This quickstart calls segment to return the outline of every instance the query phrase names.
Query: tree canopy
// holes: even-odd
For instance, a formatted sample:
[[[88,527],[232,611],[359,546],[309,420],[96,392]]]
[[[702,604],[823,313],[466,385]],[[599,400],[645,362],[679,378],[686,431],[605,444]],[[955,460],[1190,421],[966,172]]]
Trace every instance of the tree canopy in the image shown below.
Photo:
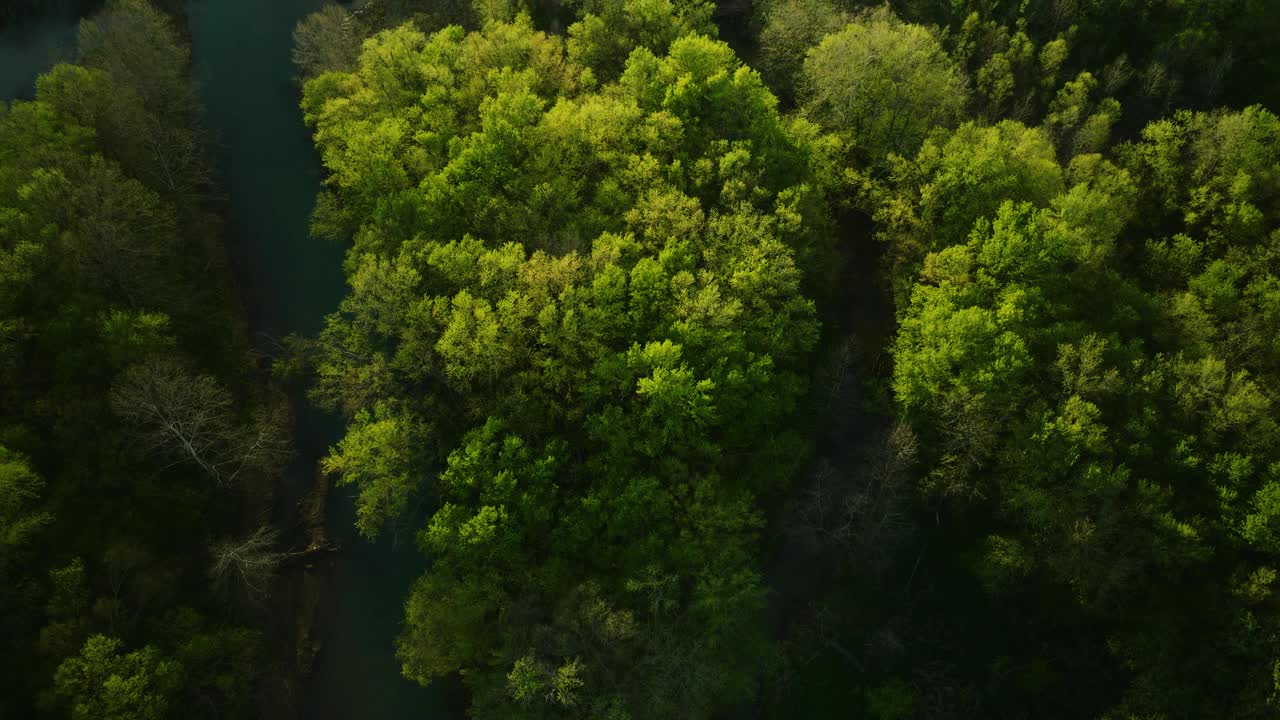
[[[952,126],[960,119],[968,97],[965,78],[952,63],[936,38],[924,27],[904,23],[884,9],[859,18],[840,31],[825,36],[805,57],[801,81],[801,93],[806,114],[827,128],[850,134],[854,144],[865,151],[871,163],[877,163],[889,153],[913,154],[931,128]]]
[[[315,222],[329,232],[355,231],[347,264],[352,291],[319,340],[317,400],[350,412],[352,424],[325,464],[359,489],[360,528],[369,535],[405,516],[413,497],[430,492],[441,503],[418,538],[434,560],[408,600],[400,653],[407,676],[424,681],[461,670],[475,693],[473,712],[486,717],[642,717],[706,711],[749,692],[764,589],[752,560],[760,518],[754,498],[770,491],[801,455],[804,440],[784,425],[803,391],[802,367],[818,331],[802,271],[828,248],[813,126],[779,117],[774,97],[725,44],[697,35],[635,42],[622,67],[611,43],[591,51],[591,14],[563,42],[520,19],[467,34],[453,27],[428,36],[406,25],[367,40],[357,71],[322,75],[307,84],[303,106],[331,176]]]
[[[995,515],[975,570],[995,593],[1041,581],[1070,588],[1082,616],[1115,628],[1106,639],[1117,661],[1133,675],[1116,715],[1264,717],[1276,710],[1271,668],[1279,654],[1274,616],[1262,601],[1270,595],[1270,502],[1278,464],[1271,355],[1243,325],[1261,326],[1248,298],[1262,299],[1277,279],[1250,259],[1279,240],[1264,218],[1280,139],[1274,115],[1254,108],[1238,114],[1183,114],[1147,127],[1140,142],[1120,149],[1121,168],[1092,156],[1078,157],[1066,175],[1073,184],[1045,204],[1003,202],[996,211],[978,219],[967,239],[927,255],[901,318],[892,384],[898,404],[931,449],[923,482],[929,492],[979,498]],[[1176,180],[1161,181],[1158,170],[1174,151],[1174,137],[1215,156],[1213,168],[1182,156]],[[1233,177],[1234,201],[1209,199],[1223,176]],[[1208,203],[1199,213],[1193,194]],[[1160,220],[1158,208],[1177,209]]]
[[[413,682],[461,681],[469,716],[481,719],[791,717],[1143,719],[1274,718],[1280,710],[1280,414],[1280,143],[1272,7],[1256,0],[989,2],[774,0],[748,5],[700,0],[467,1],[363,0],[306,17],[293,34],[303,117],[325,171],[310,230],[345,249],[346,295],[316,336],[282,341],[276,370],[306,376],[310,402],[345,419],[343,436],[313,461],[355,499],[355,528],[367,539],[408,533],[424,557],[406,598],[394,653]],[[289,458],[289,410],[250,361],[211,198],[216,190],[180,23],[141,0],[116,0],[82,23],[76,56],[37,79],[35,100],[0,105],[0,626],[13,649],[0,663],[0,716],[89,718],[253,717],[271,646],[248,625],[246,609],[272,597],[294,532],[263,522],[273,478]]]
[[[359,528],[368,535],[410,522],[423,499],[433,508],[417,537],[433,564],[411,590],[398,652],[406,675],[420,681],[461,674],[476,717],[707,717],[750,701],[772,716],[963,717],[1266,717],[1276,712],[1275,519],[1275,261],[1279,127],[1268,109],[1207,110],[1207,103],[1239,88],[1235,73],[1266,62],[1231,55],[1240,30],[1206,6],[1137,9],[1126,4],[893,3],[873,10],[803,0],[760,3],[746,44],[725,6],[631,0],[577,5],[562,37],[556,9],[485,3],[481,27],[393,27],[369,35],[358,57],[308,80],[301,105],[329,174],[312,222],[316,234],[349,239],[347,300],[307,348],[317,378],[312,398],[348,416],[347,434],[323,462],[359,492]],[[713,34],[712,21],[764,71],[757,75]],[[1112,21],[1134,24],[1131,42],[1116,34]]]

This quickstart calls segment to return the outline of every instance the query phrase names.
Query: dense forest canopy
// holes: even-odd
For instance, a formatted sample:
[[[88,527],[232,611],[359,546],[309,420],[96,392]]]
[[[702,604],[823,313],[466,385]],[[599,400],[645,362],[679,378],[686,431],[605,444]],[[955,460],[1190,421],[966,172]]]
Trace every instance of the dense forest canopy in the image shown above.
[[[317,234],[351,238],[348,299],[307,351],[319,379],[312,396],[352,421],[325,464],[358,490],[364,531],[412,521],[419,496],[437,507],[418,535],[433,564],[408,597],[400,653],[406,675],[424,681],[461,672],[475,717],[702,717],[754,703],[773,715],[882,717],[1269,717],[1280,709],[1274,581],[1279,477],[1274,403],[1280,144],[1268,54],[1253,30],[1277,21],[1260,3],[894,3],[872,8],[814,0],[758,2],[752,17],[666,0],[605,0],[561,9],[481,3],[447,18],[328,9],[298,27],[305,113],[330,176],[313,220]],[[747,67],[707,24],[709,17],[751,28]],[[856,283],[882,287],[892,312],[846,307]],[[881,263],[867,263],[866,240],[878,241]]]
[[[754,615],[765,593],[752,560],[760,517],[752,498],[776,491],[802,454],[803,439],[783,423],[805,388],[801,372],[817,335],[813,304],[804,294],[803,271],[825,252],[822,230],[829,224],[815,173],[816,128],[778,115],[774,98],[724,43],[693,35],[672,42],[662,57],[641,46],[617,73],[610,53],[572,33],[568,44],[517,19],[470,34],[451,27],[430,37],[405,25],[368,40],[356,72],[324,74],[308,83],[304,105],[332,179],[317,222],[330,234],[357,227],[347,263],[353,290],[320,339],[318,400],[353,413],[353,423],[325,464],[360,489],[360,528],[370,534],[403,514],[428,467],[440,467],[439,507],[419,537],[434,563],[410,596],[400,652],[408,674],[423,680],[463,670],[476,692],[475,713],[510,718],[513,691],[529,716],[577,709],[585,715],[705,712],[744,693],[762,641]]]
[[[326,173],[310,224],[317,241],[344,242],[348,294],[317,336],[288,338],[276,376],[307,380],[310,401],[345,418],[345,434],[318,463],[356,501],[356,528],[368,538],[408,532],[424,557],[394,649],[406,678],[423,684],[460,681],[471,718],[1094,718],[1101,720],[1253,719],[1280,716],[1280,172],[1280,13],[1267,2],[996,1],[586,0],[578,2],[368,0],[326,7],[299,22],[293,38],[303,117]],[[289,553],[260,511],[288,451],[286,404],[250,363],[212,200],[216,183],[179,25],[143,0],[117,0],[81,24],[76,58],[37,79],[35,100],[0,107],[0,615],[13,651],[4,657],[0,715],[102,719],[258,716],[270,641],[251,610]]]

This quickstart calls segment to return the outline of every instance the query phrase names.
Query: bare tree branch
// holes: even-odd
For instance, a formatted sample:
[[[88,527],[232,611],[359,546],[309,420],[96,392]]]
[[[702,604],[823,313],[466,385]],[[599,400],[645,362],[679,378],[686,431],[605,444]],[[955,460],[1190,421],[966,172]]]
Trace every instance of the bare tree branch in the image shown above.
[[[276,530],[265,524],[246,537],[238,540],[228,540],[217,543],[210,548],[213,559],[208,573],[216,586],[225,589],[231,586],[242,586],[252,599],[261,599],[267,596],[271,581],[281,565],[291,554],[275,550],[279,535]]]
[[[232,395],[213,376],[193,374],[171,359],[152,359],[128,369],[112,390],[111,405],[121,417],[134,421],[139,439],[147,450],[170,455],[178,462],[188,462],[198,467],[219,486],[228,486],[248,470],[276,472],[289,456],[287,403],[276,397],[256,411],[253,421],[246,425],[236,421]]]

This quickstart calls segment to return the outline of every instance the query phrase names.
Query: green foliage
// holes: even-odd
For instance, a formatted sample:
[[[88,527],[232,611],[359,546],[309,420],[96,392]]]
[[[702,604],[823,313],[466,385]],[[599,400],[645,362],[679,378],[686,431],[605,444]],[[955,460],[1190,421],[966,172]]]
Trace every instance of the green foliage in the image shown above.
[[[162,657],[154,647],[149,646],[137,651],[122,654],[120,640],[102,635],[95,635],[87,640],[79,656],[66,659],[59,667],[55,679],[55,693],[68,704],[72,720],[162,720],[167,717],[182,680],[183,668],[181,664]]]
[[[78,63],[86,67],[102,70],[117,82],[137,93],[146,112],[163,120],[187,117],[193,101],[192,87],[186,74],[190,57],[190,47],[178,34],[169,16],[146,0],[111,0],[106,11],[85,20],[81,23],[77,48]]]
[[[1264,298],[1274,285],[1277,207],[1274,182],[1280,138],[1274,115],[1253,108],[1239,113],[1185,114],[1147,126],[1142,141],[1120,149],[1121,169],[1093,155],[1079,155],[1063,173],[1041,137],[1041,174],[1029,175],[1031,152],[1017,153],[1018,163],[977,164],[973,141],[951,150],[927,143],[914,163],[901,163],[877,212],[886,236],[903,258],[895,267],[910,294],[901,296],[892,386],[899,406],[927,447],[921,489],[932,495],[966,498],[993,518],[970,553],[975,574],[987,591],[1009,599],[1039,586],[1070,589],[1078,618],[1101,636],[1130,677],[1115,711],[1134,715],[1263,717],[1270,713],[1272,680],[1264,671],[1277,657],[1278,617],[1257,605],[1271,593],[1270,557],[1279,552],[1280,498],[1272,384],[1277,379]],[[1055,132],[1078,125],[1081,114],[1069,83],[1047,119]],[[949,154],[973,186],[946,184]],[[1093,80],[1082,75],[1075,88],[1086,94]]]
[[[853,20],[853,16],[828,0],[780,0],[773,2],[754,2],[754,10],[760,29],[758,37],[759,51],[758,66],[767,84],[784,100],[794,100],[800,85],[806,54],[827,36],[843,29]]]
[[[568,28],[568,58],[572,63],[590,69],[596,82],[613,82],[621,75],[627,59],[636,48],[644,48],[654,53],[664,54],[674,41],[691,33],[716,37],[716,25],[711,22],[712,4],[701,0],[590,0],[582,4],[582,18]]]
[[[781,424],[804,392],[800,371],[817,334],[813,304],[802,295],[803,269],[826,251],[813,128],[780,118],[774,98],[724,44],[685,32],[706,25],[706,7],[627,3],[592,7],[565,44],[521,19],[468,35],[451,28],[427,37],[407,25],[369,39],[356,72],[321,76],[307,84],[303,106],[330,174],[330,216],[356,226],[346,267],[352,290],[319,339],[317,400],[345,409],[353,422],[325,466],[359,489],[360,528],[370,534],[404,516],[414,495],[429,491],[440,503],[418,540],[434,562],[410,593],[399,649],[406,675],[422,682],[461,671],[473,691],[476,717],[633,717],[702,714],[749,693],[763,591],[752,557],[759,520],[753,497],[781,486],[804,444]],[[593,18],[618,19],[604,36]]]
[[[476,718],[704,718],[748,699],[767,667],[781,717],[809,707],[879,717],[1273,717],[1280,628],[1273,595],[1280,542],[1280,440],[1274,400],[1280,390],[1280,133],[1266,32],[1275,15],[1260,2],[895,2],[869,13],[811,0],[758,3],[758,57],[770,86],[800,106],[796,118],[779,116],[777,99],[715,34],[708,3],[635,0],[583,2],[562,26],[556,8],[502,0],[475,4],[483,29],[390,27],[307,82],[302,106],[329,174],[312,223],[318,235],[353,240],[345,265],[351,291],[317,340],[315,399],[351,420],[325,466],[359,491],[359,527],[366,535],[404,519],[422,496],[438,502],[417,539],[433,563],[411,590],[398,652],[406,675],[420,682],[461,674]],[[912,440],[859,466],[850,436],[824,433],[829,456],[802,485],[802,509],[763,513],[801,467],[812,441],[797,429],[823,308],[833,347],[851,324],[874,357],[876,330],[846,306],[868,279],[860,236],[867,218],[881,243],[896,317],[889,362],[875,362],[866,383],[892,395],[894,436]],[[779,538],[772,577],[786,642],[766,652],[758,539],[795,515],[817,541],[816,557]],[[813,426],[872,427],[836,387]],[[14,248],[15,284],[47,260],[32,247]],[[51,144],[65,132],[32,114],[26,138]],[[57,197],[58,176],[0,178]],[[113,321],[114,337],[151,338],[141,319]],[[827,217],[836,190],[853,192],[842,228]],[[1207,107],[1224,96],[1246,110],[1166,113],[1170,107]],[[62,78],[88,100],[100,78]]]
[[[1105,96],[1117,99],[1131,115],[1133,130],[1176,107],[1207,108],[1218,104],[1239,107],[1262,101],[1274,107],[1280,86],[1274,82],[1275,54],[1266,39],[1274,36],[1277,20],[1270,4],[1259,0],[1191,0],[1168,3],[1148,3],[1125,0],[1094,0],[1084,2],[996,3],[979,0],[935,2],[929,0],[894,0],[890,5],[909,22],[937,25],[947,30],[948,47],[976,79],[988,118],[1011,117],[1027,123],[1041,119],[1061,82],[1087,71],[1097,77]]]
[[[46,512],[40,512],[34,506],[40,501],[44,488],[44,482],[32,472],[25,459],[0,446],[0,546],[4,546],[7,559],[33,541],[33,537],[52,521],[52,516]]]
[[[928,253],[965,242],[978,220],[992,218],[1005,202],[1026,202],[1038,207],[1047,207],[1053,198],[1060,195],[1068,179],[1056,160],[1053,146],[1046,132],[1006,120],[991,128],[967,122],[952,133],[937,132],[925,142],[913,160],[894,160],[886,181],[871,185],[861,200],[876,220],[881,241],[886,243],[890,273],[898,293],[908,292],[903,283],[911,281]]]
[[[862,16],[840,32],[830,35],[809,51],[805,59],[801,89],[805,114],[826,128],[849,135],[855,145],[864,151],[872,165],[881,164],[888,153],[913,154],[934,126],[953,126],[959,121],[967,101],[966,81],[933,35],[923,27],[903,23],[885,10]]]
[[[242,629],[206,627],[202,618],[189,608],[181,608],[163,617],[166,638],[174,644],[171,654],[151,645],[126,653],[120,639],[99,634],[88,637],[78,654],[62,661],[55,674],[53,691],[59,705],[65,706],[74,720],[164,720],[179,712],[191,712],[195,703],[219,708],[219,717],[251,717],[251,693],[257,640],[252,632]]]
[[[342,483],[356,485],[360,490],[358,527],[365,536],[375,536],[385,519],[404,513],[420,480],[414,469],[421,466],[421,453],[414,450],[424,439],[425,429],[411,420],[398,416],[381,403],[371,412],[361,410],[353,420],[352,427],[331,455],[324,460],[322,466],[326,472],[337,473]]]
[[[1011,25],[983,16],[982,11],[972,11],[950,24],[949,49],[955,58],[967,68],[976,85],[975,110],[993,121],[1003,117],[1029,123],[1043,112],[1060,80],[1063,68],[1071,53],[1073,28],[1064,33],[1055,29],[1056,36],[1038,42],[1030,36],[1025,25]]]

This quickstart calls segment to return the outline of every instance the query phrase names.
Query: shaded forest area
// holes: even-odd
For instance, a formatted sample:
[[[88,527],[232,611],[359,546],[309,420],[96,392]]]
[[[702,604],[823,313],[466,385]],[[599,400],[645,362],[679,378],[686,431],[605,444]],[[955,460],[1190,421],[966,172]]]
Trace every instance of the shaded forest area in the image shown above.
[[[321,467],[359,497],[358,530],[369,537],[430,518],[412,530],[430,565],[407,596],[397,653],[408,679],[462,681],[476,720],[707,718],[1259,719],[1280,716],[1280,332],[1280,14],[1265,0],[895,2],[640,0],[365,0],[316,12],[295,31],[302,111],[328,174],[311,223],[316,238],[347,242],[348,295],[317,338],[291,337],[276,374],[308,380],[311,400],[349,423]],[[269,658],[255,609],[288,553],[264,519],[275,475],[288,454],[288,411],[250,359],[211,200],[215,183],[187,73],[189,51],[168,17],[142,0],[117,0],[82,26],[77,60],[39,78],[35,101],[0,106],[0,608],[7,638],[0,715],[115,719],[255,716]]]
[[[268,389],[251,358],[223,247],[199,112],[188,76],[190,50],[169,17],[142,0],[117,0],[81,24],[75,62],[59,64],[36,81],[35,100],[0,104],[0,610],[6,652],[0,677],[0,717],[146,718],[256,716],[256,688],[266,675],[261,616],[253,601],[267,591],[274,570],[285,558],[267,521],[276,472],[288,455],[288,405]]]

